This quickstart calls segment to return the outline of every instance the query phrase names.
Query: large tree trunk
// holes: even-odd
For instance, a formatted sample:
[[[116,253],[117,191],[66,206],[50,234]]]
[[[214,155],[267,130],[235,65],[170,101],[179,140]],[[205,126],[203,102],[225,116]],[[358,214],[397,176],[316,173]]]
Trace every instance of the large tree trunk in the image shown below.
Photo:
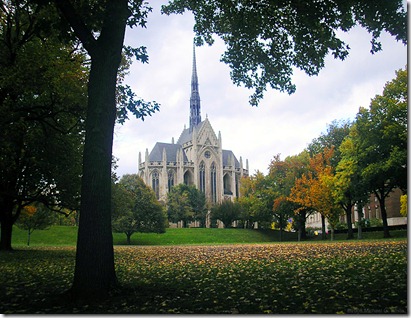
[[[81,28],[75,30],[91,57],[91,67],[88,88],[88,103],[86,123],[86,131],[83,160],[83,169],[80,213],[74,279],[70,293],[75,299],[82,300],[105,297],[117,283],[114,264],[113,239],[111,225],[111,171],[113,134],[116,115],[116,87],[117,73],[120,62],[127,18],[129,13],[126,0],[120,1],[108,1],[106,9],[106,17],[98,40],[93,41],[81,32]],[[71,7],[66,7],[67,2],[55,1],[71,24]]]
[[[96,58],[97,54],[93,56],[89,85],[89,98],[86,125],[86,134],[83,161],[83,171],[80,212],[76,259],[75,274],[72,289],[73,294],[85,296],[92,295],[100,296],[107,293],[116,283],[116,277],[114,267],[113,241],[111,227],[111,178],[112,144],[116,110],[114,100],[115,74],[111,74],[113,69],[107,69],[109,64],[103,51],[100,58]]]
[[[1,236],[0,247],[0,251],[11,251],[12,249],[12,244],[11,246],[12,238],[12,231],[13,223],[9,217],[5,216],[2,218],[1,227]]]
[[[1,232],[0,245],[0,251],[12,251],[12,232],[13,226],[19,214],[13,215],[13,200],[6,197],[1,199],[2,203],[0,207],[1,211],[0,212]]]

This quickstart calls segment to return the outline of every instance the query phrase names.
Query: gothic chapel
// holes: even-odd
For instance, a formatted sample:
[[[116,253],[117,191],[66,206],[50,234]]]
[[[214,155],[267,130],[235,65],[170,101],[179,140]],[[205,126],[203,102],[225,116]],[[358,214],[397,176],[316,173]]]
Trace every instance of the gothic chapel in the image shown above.
[[[212,204],[221,202],[225,199],[233,199],[239,196],[239,187],[240,179],[244,176],[248,176],[248,160],[246,160],[246,166],[244,170],[242,157],[239,161],[231,150],[223,150],[221,132],[216,135],[208,119],[201,121],[201,112],[196,65],[195,46],[193,46],[193,59],[191,85],[189,128],[185,127],[176,143],[172,137],[172,143],[157,142],[149,154],[146,148],[144,163],[139,152],[138,165],[139,175],[147,185],[151,186],[159,200],[166,201],[167,194],[174,185],[184,183],[188,185],[194,185],[205,194],[207,202]]]

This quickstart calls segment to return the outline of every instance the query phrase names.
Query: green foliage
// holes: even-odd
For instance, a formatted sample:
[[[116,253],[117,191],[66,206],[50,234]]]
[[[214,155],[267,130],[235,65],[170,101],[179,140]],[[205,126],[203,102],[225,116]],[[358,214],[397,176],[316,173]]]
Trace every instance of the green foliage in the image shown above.
[[[356,119],[356,133],[353,141],[355,145],[356,153],[356,158],[362,181],[366,190],[375,194],[378,199],[380,205],[384,229],[384,236],[389,237],[387,217],[385,206],[385,199],[394,188],[398,187],[405,193],[407,189],[407,152],[408,131],[407,127],[408,111],[408,100],[407,89],[408,83],[407,74],[407,70],[400,70],[396,72],[396,78],[386,84],[382,95],[377,95],[371,102],[369,110],[361,107]]]
[[[0,123],[1,128],[0,135],[0,220],[2,227],[2,237],[0,249],[10,249],[9,244],[12,226],[21,211],[19,206],[40,202],[51,208],[62,209],[63,207],[76,210],[79,206],[82,156],[85,111],[87,100],[87,84],[88,70],[85,64],[85,55],[70,39],[62,37],[52,21],[57,18],[56,10],[47,6],[17,1],[3,1],[0,10]]]
[[[332,123],[327,125],[327,132],[321,134],[318,138],[314,138],[311,143],[306,147],[309,152],[311,157],[323,152],[326,148],[330,149],[333,148],[334,150],[332,157],[330,160],[331,165],[335,168],[340,160],[341,158],[340,145],[349,134],[352,124],[349,120],[334,120]]]
[[[359,159],[358,163],[362,171],[362,176],[367,184],[370,191],[378,190],[384,183],[389,194],[394,187],[398,187],[406,192],[407,184],[407,121],[408,117],[407,86],[408,82],[407,75],[407,70],[398,70],[396,78],[386,84],[382,95],[377,95],[371,102],[369,109],[361,108],[356,119],[358,135],[357,144],[359,148]],[[381,193],[382,196],[386,196],[386,193]]]
[[[146,232],[165,233],[165,213],[162,205],[158,202],[152,189],[145,185],[144,181],[136,175],[127,174],[122,176],[118,184],[114,184],[112,195],[113,211],[112,215],[113,219],[112,224],[113,230],[117,232],[122,232],[126,234],[128,243],[130,243],[130,238],[133,233],[138,232]]]
[[[325,57],[330,53],[334,58],[343,60],[349,55],[349,45],[339,38],[340,31],[347,32],[356,25],[362,26],[372,35],[371,44],[371,54],[382,50],[378,37],[384,29],[406,45],[406,9],[402,0],[390,1],[375,1],[371,4],[360,1],[307,1],[303,2],[275,1],[206,1],[174,0],[161,8],[165,14],[182,13],[186,10],[192,11],[195,19],[194,29],[199,44],[206,42],[212,45],[214,33],[226,43],[226,49],[221,60],[231,67],[231,78],[234,83],[255,90],[250,97],[250,105],[257,105],[262,98],[267,86],[290,94],[295,92],[296,88],[291,79],[295,67],[311,75],[317,75],[324,66]]]
[[[207,246],[141,247],[115,247],[115,262],[121,287],[111,294],[109,300],[93,304],[72,302],[63,297],[53,298],[50,294],[59,295],[69,286],[74,270],[75,247],[55,248],[38,248],[0,255],[1,276],[0,311],[6,314],[60,314],[64,313],[77,314],[168,314],[172,313],[193,314],[364,314],[407,314],[407,241],[397,241],[320,243],[299,243]]]
[[[211,218],[213,223],[213,220],[219,220],[223,223],[225,228],[229,228],[232,227],[232,223],[235,221],[240,219],[241,215],[241,204],[237,202],[233,202],[230,200],[224,200],[221,204],[217,204],[212,207],[211,212]]]
[[[187,226],[189,222],[196,220],[200,222],[200,227],[205,227],[207,211],[206,206],[206,202],[205,195],[194,186],[192,185],[179,184],[171,188],[170,192],[168,193],[167,200],[167,209],[169,220],[172,222],[177,222],[182,221],[184,225],[183,228]]]

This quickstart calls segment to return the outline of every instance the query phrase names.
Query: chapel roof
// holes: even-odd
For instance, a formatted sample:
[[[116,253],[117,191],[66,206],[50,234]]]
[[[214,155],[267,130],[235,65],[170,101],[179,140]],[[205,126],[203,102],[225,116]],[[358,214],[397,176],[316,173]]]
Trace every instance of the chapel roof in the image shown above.
[[[233,152],[230,150],[224,150],[223,148],[222,152],[223,160],[223,165],[225,166],[230,164],[229,159],[232,155],[234,158],[235,168],[240,168],[240,164]]]
[[[168,163],[169,162],[176,162],[177,160],[177,154],[178,150],[182,150],[182,146],[179,144],[173,144],[167,143],[157,142],[153,148],[149,155],[149,161],[162,161],[163,157],[163,149],[165,149]],[[183,161],[187,163],[188,160],[183,150]]]
[[[177,142],[177,144],[183,145],[185,143],[192,140],[192,134],[193,132],[188,128],[184,128]],[[201,122],[196,126],[196,130],[199,131],[205,122],[205,120]]]

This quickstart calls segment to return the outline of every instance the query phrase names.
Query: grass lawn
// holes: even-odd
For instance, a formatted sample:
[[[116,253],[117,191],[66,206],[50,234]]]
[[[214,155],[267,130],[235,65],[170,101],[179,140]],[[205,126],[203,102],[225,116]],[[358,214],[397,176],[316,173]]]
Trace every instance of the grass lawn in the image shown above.
[[[0,253],[0,313],[52,313],[105,313],[112,314],[163,313],[210,314],[233,313],[265,314],[341,313],[372,314],[407,313],[407,239],[391,240],[355,241],[288,243],[164,246],[115,246],[116,271],[120,286],[107,301],[96,304],[79,305],[62,300],[54,301],[52,295],[61,294],[70,287],[74,269],[75,248],[71,246],[49,247],[21,247],[13,253]]]
[[[217,244],[259,243],[274,242],[279,242],[279,230],[259,230],[237,229],[194,228],[189,228],[185,229],[177,228],[168,228],[164,234],[146,233],[136,233],[132,235],[131,240],[132,245],[154,245]],[[53,226],[49,229],[45,230],[37,230],[32,233],[30,246],[34,247],[39,246],[75,246],[77,238],[77,228],[70,226]],[[27,232],[14,226],[12,245],[18,248],[27,245]],[[114,245],[126,245],[126,236],[122,233],[113,233]],[[367,232],[362,234],[364,239],[382,239],[382,232]],[[297,233],[287,232],[283,232],[283,241],[297,241]],[[391,231],[392,238],[407,238],[407,231]],[[335,240],[346,240],[347,234],[335,234]],[[321,241],[320,235],[316,237],[308,240]]]
[[[241,229],[167,229],[166,234],[136,233],[132,236],[132,246],[126,246],[126,236],[121,233],[113,233],[114,238],[117,275],[121,286],[106,303],[84,306],[51,300],[50,295],[60,294],[69,288],[73,277],[77,228],[64,226],[54,226],[47,230],[35,231],[31,237],[31,246],[27,248],[27,233],[17,228],[13,232],[13,246],[18,250],[13,253],[0,253],[0,313],[210,313],[354,313],[407,313],[407,252],[406,231],[392,231],[393,240],[381,240],[382,232],[363,233],[364,240],[346,242],[346,234],[336,234],[336,242],[322,241],[317,237],[305,242],[279,243],[279,232]],[[297,234],[284,232],[284,241],[297,241]]]
[[[231,229],[201,228],[168,228],[164,234],[148,233],[134,233],[131,238],[132,245],[170,245],[193,244],[219,244],[242,243],[258,243],[279,241],[279,231],[265,230]],[[30,246],[75,246],[77,237],[77,228],[70,226],[53,226],[46,230],[37,230],[32,233]],[[27,232],[16,227],[13,227],[13,246],[23,246],[27,245]],[[113,233],[114,245],[126,245],[126,235],[122,233]],[[283,232],[284,240],[292,241],[297,239],[297,233]]]

